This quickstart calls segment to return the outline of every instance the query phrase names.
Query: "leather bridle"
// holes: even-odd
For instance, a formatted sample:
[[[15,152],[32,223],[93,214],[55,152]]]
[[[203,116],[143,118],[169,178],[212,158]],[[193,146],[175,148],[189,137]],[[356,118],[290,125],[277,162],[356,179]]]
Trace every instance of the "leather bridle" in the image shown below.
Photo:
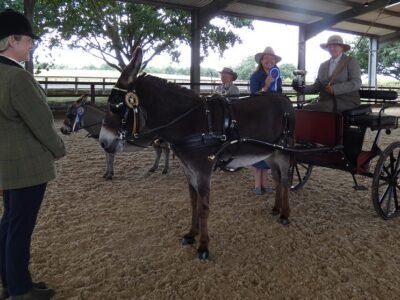
[[[129,112],[133,112],[132,129],[131,135],[134,140],[139,139],[149,138],[149,135],[156,132],[160,130],[168,127],[176,123],[200,107],[204,106],[204,102],[200,102],[199,105],[194,106],[171,121],[165,124],[145,131],[145,124],[141,124],[141,119],[145,123],[146,119],[145,114],[141,113],[140,102],[135,90],[130,90],[124,89],[114,86],[112,89],[125,93],[124,100],[117,104],[110,104],[111,109],[116,111],[120,109],[125,106],[125,110],[121,122],[126,132],[126,126],[129,114]],[[126,139],[125,134],[122,138]]]

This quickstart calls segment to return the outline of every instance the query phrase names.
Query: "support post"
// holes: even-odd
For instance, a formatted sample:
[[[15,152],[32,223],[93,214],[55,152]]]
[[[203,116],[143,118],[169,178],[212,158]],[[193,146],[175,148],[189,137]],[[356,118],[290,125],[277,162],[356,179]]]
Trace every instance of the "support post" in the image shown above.
[[[369,41],[369,45],[368,66],[368,83],[369,87],[377,88],[377,62],[378,44],[378,40],[375,38],[370,38]]]
[[[300,70],[305,70],[306,68],[306,27],[304,26],[299,26],[298,49],[298,64],[297,68]],[[304,102],[306,96],[302,95],[298,95],[297,98],[297,102],[299,107],[299,103]]]
[[[91,102],[91,103],[95,104],[95,83],[91,83],[90,86]]]
[[[191,89],[200,95],[200,40],[201,28],[199,25],[199,18],[200,18],[198,10],[192,10],[191,15],[191,62],[190,75]]]
[[[28,0],[24,0],[24,14],[31,24],[32,26],[33,20],[34,9],[35,3],[37,1]],[[25,69],[32,74],[33,74],[33,51],[30,51],[29,54],[29,61],[25,62]]]

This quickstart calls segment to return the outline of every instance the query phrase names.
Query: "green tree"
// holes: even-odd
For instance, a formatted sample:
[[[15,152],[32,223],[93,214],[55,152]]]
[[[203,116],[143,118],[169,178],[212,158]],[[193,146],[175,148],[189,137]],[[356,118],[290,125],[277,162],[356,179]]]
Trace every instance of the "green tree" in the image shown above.
[[[377,74],[391,77],[397,80],[400,80],[400,41],[396,41],[390,45],[383,47],[378,50],[377,61]],[[364,38],[360,37],[351,42],[352,48],[353,49],[351,54],[357,59],[360,65],[363,74],[368,74],[368,63],[369,43],[368,38]]]
[[[220,78],[220,72],[212,68],[201,68],[200,73],[201,76],[208,77],[216,79]]]
[[[254,59],[254,56],[249,56],[242,60],[242,61],[239,65],[234,68],[235,72],[239,73],[238,74],[238,79],[245,80],[249,80],[253,72],[255,71],[256,67],[256,63]]]
[[[43,40],[49,48],[65,44],[74,49],[79,48],[95,56],[104,60],[106,64],[119,70],[123,69],[137,46],[141,46],[144,52],[143,67],[155,56],[163,52],[169,54],[173,61],[179,62],[180,53],[178,46],[182,44],[190,44],[191,17],[190,12],[113,0],[69,0],[65,1],[57,0],[37,0],[41,11],[35,10],[36,18],[43,29]],[[201,32],[202,55],[207,55],[210,50],[221,54],[230,47],[241,41],[239,37],[233,32],[234,28],[248,27],[252,29],[252,21],[231,17],[221,17],[226,21],[225,25],[207,24]]]
[[[47,34],[48,35],[55,31],[47,26],[49,20],[53,20],[55,12],[49,11],[46,6],[44,2],[40,0],[0,0],[0,10],[5,10],[3,9],[9,8],[13,9],[22,13],[24,13],[24,3],[25,1],[28,8],[28,19],[30,16],[30,11],[33,11],[32,21],[32,25],[34,33],[39,36],[42,37]],[[47,69],[53,66],[51,52],[45,54],[45,61],[38,62],[34,54],[36,48],[33,48],[32,55],[36,65],[37,74],[38,72],[39,74],[41,69]],[[55,38],[53,43],[54,45],[56,40]],[[33,71],[33,63],[31,67]]]
[[[278,66],[280,67],[282,81],[290,81],[294,78],[293,71],[297,69],[296,68],[293,64],[282,64]]]

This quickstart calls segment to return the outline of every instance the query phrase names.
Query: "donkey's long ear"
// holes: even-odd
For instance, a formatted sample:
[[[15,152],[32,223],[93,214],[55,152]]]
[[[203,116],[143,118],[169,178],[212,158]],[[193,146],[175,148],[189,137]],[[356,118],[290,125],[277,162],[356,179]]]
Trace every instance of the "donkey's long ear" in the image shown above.
[[[124,70],[123,70],[119,79],[118,82],[121,86],[121,87],[128,88],[130,85],[136,78],[141,66],[142,60],[142,49],[138,46],[134,51],[131,60]]]

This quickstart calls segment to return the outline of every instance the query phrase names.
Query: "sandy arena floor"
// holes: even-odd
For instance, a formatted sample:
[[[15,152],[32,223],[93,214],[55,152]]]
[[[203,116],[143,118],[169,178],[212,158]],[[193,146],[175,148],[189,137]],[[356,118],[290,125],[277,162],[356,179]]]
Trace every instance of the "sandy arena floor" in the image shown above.
[[[171,160],[170,174],[162,175],[160,170],[153,174],[147,172],[155,158],[151,148],[142,152],[119,154],[116,159],[115,178],[110,182],[101,178],[105,168],[104,154],[94,139],[86,138],[84,132],[64,137],[68,153],[67,157],[57,162],[58,178],[49,184],[32,242],[31,270],[35,280],[43,280],[58,291],[55,299],[278,299],[398,299],[400,292],[400,219],[384,221],[375,213],[371,200],[372,179],[358,176],[359,182],[367,187],[369,191],[355,191],[350,173],[315,167],[311,177],[302,190],[290,194],[292,213],[290,226],[284,227],[270,213],[273,200],[273,194],[258,196],[252,193],[253,181],[250,170],[244,169],[235,173],[215,173],[212,180],[211,211],[209,220],[210,244],[210,260],[204,264],[196,258],[196,248],[180,246],[180,237],[188,230],[190,223],[190,209],[187,186],[178,159]],[[382,144],[399,140],[399,130],[390,136],[383,135]]]

